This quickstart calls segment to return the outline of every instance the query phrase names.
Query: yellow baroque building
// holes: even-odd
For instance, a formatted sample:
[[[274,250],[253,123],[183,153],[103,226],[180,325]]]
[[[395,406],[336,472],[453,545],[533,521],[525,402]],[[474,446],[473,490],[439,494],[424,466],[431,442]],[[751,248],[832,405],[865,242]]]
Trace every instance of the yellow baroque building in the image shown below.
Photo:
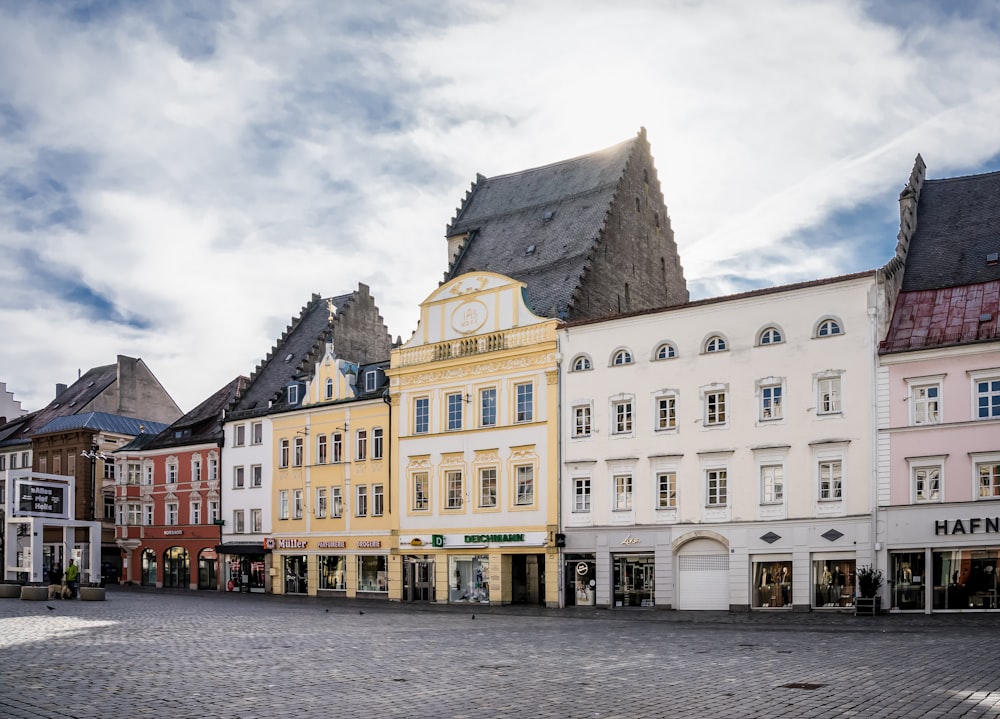
[[[490,272],[469,272],[443,284],[421,304],[419,326],[411,339],[392,352],[389,373],[392,404],[392,453],[398,485],[394,504],[398,521],[398,549],[391,565],[390,599],[455,603],[535,603],[558,606],[558,401],[557,320],[536,316],[525,303],[525,283]]]
[[[273,414],[272,535],[265,540],[272,553],[273,593],[382,598],[399,593],[390,583],[389,556],[394,541],[389,451],[390,411],[385,392],[387,362],[359,366],[336,356],[331,343],[310,378],[302,380],[303,399],[296,409]]]

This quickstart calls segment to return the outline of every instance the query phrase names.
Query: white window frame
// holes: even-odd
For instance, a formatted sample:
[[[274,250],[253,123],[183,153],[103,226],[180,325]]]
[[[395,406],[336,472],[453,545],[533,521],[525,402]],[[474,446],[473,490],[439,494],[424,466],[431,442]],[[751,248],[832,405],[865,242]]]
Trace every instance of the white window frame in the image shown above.
[[[250,441],[252,445],[259,445],[263,443],[263,421],[251,422],[251,432]]]
[[[515,391],[515,423],[525,423],[533,421],[534,397],[532,382],[522,382],[514,385]]]
[[[757,381],[757,417],[759,422],[773,422],[784,419],[783,407],[785,391],[783,378],[769,377]]]
[[[242,509],[237,509],[233,511],[233,517],[234,533],[238,534],[242,534],[246,532],[245,521],[245,511]]]
[[[675,432],[678,430],[677,415],[677,392],[672,390],[664,390],[655,395],[653,399],[654,423],[654,431],[659,433],[666,432]]]
[[[143,524],[146,526],[152,526],[154,523],[154,505],[150,503],[145,503],[147,504],[143,504]]]
[[[459,431],[463,429],[464,395],[460,392],[453,392],[446,394],[447,420],[447,431]]]
[[[479,508],[488,509],[496,509],[499,505],[498,495],[499,493],[499,472],[497,467],[493,466],[487,467],[480,467],[478,471],[479,493]],[[493,489],[491,493],[487,492],[488,487]]]
[[[992,452],[988,453],[970,453],[973,467],[974,495],[975,501],[994,501],[1000,499],[1000,452]],[[983,494],[982,480],[986,475],[983,470],[989,472],[991,484],[989,493]]]
[[[592,506],[592,484],[591,477],[588,476],[584,477],[573,477],[573,490],[574,494],[573,503],[573,513],[590,513]]]
[[[328,510],[327,501],[327,493],[328,491],[326,487],[316,487],[316,499],[315,514],[316,518],[325,518]]]
[[[940,424],[942,416],[943,380],[946,375],[940,375],[906,378],[907,389],[908,419],[910,426]]]
[[[304,514],[304,490],[300,488],[297,488],[292,490],[292,518],[297,520],[303,518]]]
[[[784,343],[784,332],[776,325],[771,324],[765,327],[758,333],[757,340],[757,346],[769,346]]]
[[[316,445],[316,463],[320,465],[326,464],[329,457],[328,452],[328,438],[325,433],[317,436]]]
[[[656,510],[672,510],[677,508],[677,473],[675,469],[657,471],[655,474]]]
[[[241,423],[234,426],[234,446],[239,447],[245,446],[246,442],[246,431],[247,427],[245,423]]]
[[[361,429],[356,432],[356,450],[355,457],[356,461],[367,461],[367,451],[368,441],[367,430]]]
[[[842,502],[844,498],[845,476],[845,461],[842,457],[817,458],[817,497],[819,502]]]
[[[292,463],[294,467],[299,467],[303,465],[304,459],[304,438],[300,436],[296,436],[294,440],[293,446]]]
[[[729,349],[729,344],[727,338],[723,335],[716,333],[706,338],[703,344],[703,354],[709,354],[727,352]]]
[[[571,367],[571,372],[578,372],[587,371],[592,370],[593,364],[589,356],[582,354],[577,356],[572,360]]]
[[[612,399],[611,404],[611,427],[613,436],[631,436],[634,431],[634,397],[617,397]]]
[[[464,509],[464,474],[462,470],[448,470],[444,472],[445,492],[445,510],[457,511]]]
[[[287,386],[287,403],[290,405],[297,405],[299,401],[299,385],[296,383],[292,383]]]
[[[250,465],[250,482],[249,486],[252,488],[260,488],[263,486],[262,473],[262,465]]]
[[[342,518],[344,509],[343,506],[343,495],[341,487],[331,487],[331,503],[330,514],[331,518]]]
[[[168,484],[176,484],[178,480],[178,465],[176,460],[168,461],[166,465],[166,480]]]
[[[838,416],[843,414],[844,396],[844,372],[826,372],[815,376],[816,416]]]
[[[573,422],[572,429],[574,438],[579,438],[590,437],[592,432],[592,408],[590,404],[581,404],[573,406]]]
[[[289,466],[290,452],[290,444],[288,438],[283,438],[279,440],[279,460],[278,464],[279,468],[286,468]]]
[[[971,397],[972,401],[971,418],[976,421],[1000,420],[1000,369],[996,368],[968,373],[971,379]],[[980,399],[986,399],[986,412],[984,417],[980,415]],[[982,382],[987,384],[986,390],[982,392],[979,386]]]
[[[365,392],[375,392],[376,386],[377,372],[374,370],[370,370],[365,372]]]
[[[202,524],[201,509],[201,504],[200,500],[194,500],[190,502],[189,512],[190,524],[194,525],[198,525]]]
[[[911,502],[915,504],[934,504],[943,502],[945,455],[940,456],[907,458],[909,470]]]
[[[380,483],[372,485],[371,499],[372,503],[371,510],[371,516],[376,517],[384,515],[384,485]]]
[[[175,502],[166,503],[166,525],[173,526],[178,525],[179,515],[179,505]]]
[[[617,348],[612,354],[609,366],[614,367],[624,366],[633,364],[634,359],[631,350],[624,348]]]
[[[664,361],[677,358],[678,354],[675,343],[669,341],[665,341],[658,344],[655,348],[652,357],[653,361]]]
[[[497,427],[498,407],[497,401],[498,395],[496,387],[481,388],[479,393],[480,401],[480,427]]]
[[[840,319],[832,316],[826,316],[816,323],[814,330],[813,337],[818,339],[845,335],[844,325]]]
[[[424,512],[430,510],[430,480],[429,473],[425,471],[411,473],[411,481],[410,481],[412,493],[411,508],[413,511]]]
[[[702,425],[706,428],[720,428],[728,426],[730,417],[729,408],[729,384],[714,384],[701,388],[703,410]]]
[[[384,448],[384,433],[382,427],[374,427],[372,430],[372,447],[371,458],[374,460],[379,460],[383,458]]]
[[[414,399],[414,434],[425,434],[429,432],[429,409],[430,397],[418,397]]]
[[[784,503],[784,465],[780,462],[762,462],[759,466],[758,473],[760,480],[760,505],[780,505]]]
[[[615,472],[612,477],[612,512],[629,512],[633,510],[634,504],[634,493],[633,474],[624,472]]]
[[[289,492],[286,488],[279,491],[278,504],[278,518],[281,520],[285,520],[289,519]]]
[[[253,533],[258,533],[262,532],[262,524],[263,514],[262,509],[258,508],[250,509],[250,531]]]
[[[535,474],[533,465],[517,465],[515,469],[516,492],[515,497],[515,505],[523,507],[526,506],[533,506],[535,502]]]
[[[728,497],[728,466],[720,466],[718,467],[709,467],[703,469],[705,482],[705,503],[707,508],[720,508],[729,506]]]

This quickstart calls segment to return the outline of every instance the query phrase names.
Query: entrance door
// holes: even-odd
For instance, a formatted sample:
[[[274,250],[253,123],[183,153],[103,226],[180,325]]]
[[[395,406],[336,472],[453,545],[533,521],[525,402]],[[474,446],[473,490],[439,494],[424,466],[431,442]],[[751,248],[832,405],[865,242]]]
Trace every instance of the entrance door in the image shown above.
[[[429,560],[409,560],[404,562],[404,592],[403,597],[405,601],[431,601],[433,594],[434,561]]]
[[[729,610],[729,556],[724,546],[710,539],[696,539],[683,546],[678,557],[678,608],[682,610]]]
[[[511,556],[512,603],[524,603],[535,604],[544,603],[544,555],[515,555]]]

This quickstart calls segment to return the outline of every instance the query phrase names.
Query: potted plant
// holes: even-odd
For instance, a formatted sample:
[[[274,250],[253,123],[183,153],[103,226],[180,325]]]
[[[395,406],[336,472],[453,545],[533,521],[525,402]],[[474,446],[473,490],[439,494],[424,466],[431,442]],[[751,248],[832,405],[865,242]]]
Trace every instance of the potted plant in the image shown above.
[[[855,602],[856,615],[866,615],[875,616],[881,612],[881,597],[879,593],[883,583],[883,572],[870,564],[857,567],[857,580],[859,595]]]

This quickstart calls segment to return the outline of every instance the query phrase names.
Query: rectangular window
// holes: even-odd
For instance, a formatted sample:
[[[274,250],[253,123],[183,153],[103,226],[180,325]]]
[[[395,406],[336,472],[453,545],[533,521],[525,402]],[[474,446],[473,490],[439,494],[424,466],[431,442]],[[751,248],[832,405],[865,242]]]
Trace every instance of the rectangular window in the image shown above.
[[[710,507],[717,507],[726,506],[728,501],[727,473],[727,469],[713,469],[711,470],[706,470],[706,485],[707,491],[706,504]]]
[[[256,488],[262,487],[262,465],[251,465],[251,487]]]
[[[250,510],[251,524],[251,532],[258,533],[262,532],[262,510],[258,508]]]
[[[820,414],[832,414],[841,412],[841,376],[822,378],[817,381],[817,412]]]
[[[10,455],[10,469],[14,469],[18,468],[17,460],[18,456],[15,452]]]
[[[367,455],[367,430],[358,430],[356,436],[356,460],[362,461],[366,459]]]
[[[342,489],[339,487],[331,487],[331,498],[332,502],[331,517],[338,518],[342,517],[343,513],[343,504]]]
[[[316,459],[317,464],[327,464],[327,438],[325,434],[317,436]]]
[[[497,425],[497,390],[494,388],[488,388],[480,391],[481,416],[481,426],[486,427]]]
[[[574,512],[591,512],[591,482],[590,478],[578,478],[574,480]]]
[[[126,524],[126,520],[127,516],[126,511],[126,507],[123,505],[118,505],[118,514],[117,519],[115,523],[118,525],[122,525]]]
[[[141,478],[141,463],[127,463],[127,483],[131,485],[139,485]]]
[[[447,426],[448,430],[460,430],[462,426],[463,395],[457,393],[447,395],[448,418],[448,422]]]
[[[915,385],[911,387],[910,401],[911,421],[913,425],[928,424],[937,424],[940,420],[940,384],[933,384]]]
[[[429,509],[428,484],[428,474],[424,472],[419,472],[412,475],[413,498],[412,505],[413,510],[418,511],[423,511]]]
[[[178,503],[166,503],[166,525],[178,525]]]
[[[7,455],[3,454],[0,454],[0,471],[5,471],[6,469]]]
[[[338,432],[332,434],[332,463],[341,463],[342,461],[343,447],[342,434]]]
[[[151,463],[144,465],[143,482],[146,485],[152,485],[154,480],[154,465]],[[211,461],[210,466],[211,468]]]
[[[218,460],[215,458],[210,458],[208,465],[208,480],[213,481],[218,480]],[[153,468],[148,466],[149,474],[149,483],[152,484],[152,478]]]
[[[303,489],[293,489],[293,502],[292,506],[294,519],[302,519],[304,511]]]
[[[214,523],[221,518],[220,511],[220,507],[219,502],[214,500],[209,502],[209,514],[208,519],[210,523]]]
[[[423,397],[415,399],[414,404],[414,433],[417,434],[427,433],[429,430],[429,398]]]
[[[713,391],[705,393],[705,424],[709,426],[726,424],[727,419],[727,397],[725,391]]]
[[[287,388],[287,398],[288,404],[293,405],[297,404],[299,401],[299,385],[295,384],[290,384]]]
[[[529,383],[524,383],[515,385],[516,395],[516,422],[529,422],[533,420],[533,384]]]
[[[245,515],[244,510],[234,510],[233,517],[234,533],[245,533]]]
[[[152,526],[154,522],[154,507],[151,503],[143,506],[144,514],[144,524],[147,526]]]
[[[233,487],[236,489],[242,489],[245,485],[245,466],[235,466],[234,469]]]
[[[657,509],[669,509],[676,508],[677,504],[677,499],[676,494],[677,490],[676,473],[672,471],[657,473]]]
[[[193,459],[192,462],[192,481],[197,482],[201,482],[201,473],[202,465],[200,459]]]
[[[782,385],[762,385],[760,389],[760,396],[759,419],[762,421],[768,421],[782,418]]]
[[[615,489],[614,508],[615,511],[626,511],[632,509],[632,500],[633,496],[632,489],[632,475],[616,475],[613,480]]]
[[[318,487],[316,490],[316,506],[315,513],[317,518],[325,518],[328,510],[327,503],[327,488],[323,487]]]
[[[1000,378],[994,377],[990,378],[975,379],[975,385],[976,419],[991,419],[1000,418]]]
[[[464,493],[463,488],[463,476],[461,471],[449,471],[445,473],[446,497],[446,509],[461,509],[463,506]]]
[[[356,504],[355,515],[358,517],[363,517],[367,516],[368,510],[368,491],[367,486],[363,485],[356,486]]]
[[[516,469],[517,491],[516,498],[516,505],[522,506],[534,504],[534,468],[530,465],[526,466],[518,466]]]
[[[1000,463],[981,463],[977,465],[977,470],[979,486],[979,499],[987,499],[1000,498]]]
[[[384,446],[383,432],[382,428],[373,428],[372,433],[372,459],[382,459]]]
[[[116,465],[111,459],[103,461],[103,476],[105,480],[115,480]],[[28,468],[27,459],[25,458],[23,466]]]
[[[246,424],[239,424],[234,427],[234,446],[244,446],[246,439]]]
[[[142,517],[142,505],[138,504],[128,504],[127,509],[127,523],[130,525],[140,525]]]
[[[290,447],[288,439],[284,438],[280,440],[279,447],[279,468],[287,468],[289,464]]]
[[[482,468],[480,471],[480,499],[479,506],[483,508],[492,508],[497,506],[497,469],[492,468]]]
[[[656,430],[660,431],[676,429],[677,425],[676,410],[676,396],[663,396],[656,399]]]
[[[201,524],[201,506],[200,502],[192,502],[190,506],[190,523],[196,525]]]
[[[761,485],[761,500],[762,504],[777,504],[783,501],[783,465],[765,465],[760,467]]]
[[[632,402],[628,400],[626,401],[618,401],[613,404],[614,422],[614,434],[620,434],[630,433],[632,430],[632,421],[633,415]]]
[[[178,469],[177,464],[173,463],[168,463],[166,466],[166,479],[167,483],[176,483],[178,478]]]
[[[591,435],[592,428],[591,421],[591,407],[587,405],[583,406],[574,407],[573,411],[574,415],[573,437],[587,437]]]
[[[838,460],[831,461],[820,461],[819,466],[819,497],[821,501],[834,501],[842,499],[842,461]]]
[[[103,516],[104,520],[114,523],[115,521],[115,513],[114,492],[103,492],[103,505],[104,509]]]
[[[289,495],[288,490],[279,490],[279,519],[286,520],[289,518]]]
[[[916,467],[913,469],[914,489],[915,502],[939,502],[941,497],[940,476],[941,469],[937,466],[932,467]]]
[[[380,484],[374,484],[372,487],[372,516],[382,516],[384,513],[384,485]]]
[[[376,388],[377,373],[374,371],[367,371],[365,374],[365,392],[374,392]]]
[[[293,460],[294,467],[302,466],[304,455],[304,439],[301,437],[296,437],[294,441]]]
[[[263,426],[262,422],[253,422],[251,425],[251,444],[258,445],[262,444],[263,438]]]

